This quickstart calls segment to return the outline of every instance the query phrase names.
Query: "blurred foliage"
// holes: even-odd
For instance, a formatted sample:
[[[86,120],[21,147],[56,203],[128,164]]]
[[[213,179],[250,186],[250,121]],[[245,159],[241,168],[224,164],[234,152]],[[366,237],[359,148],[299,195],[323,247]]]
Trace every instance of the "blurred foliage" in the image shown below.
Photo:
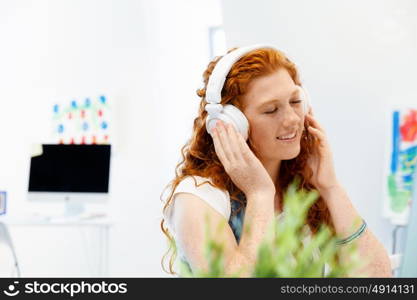
[[[358,273],[365,265],[359,258],[356,240],[342,246],[335,245],[338,237],[334,235],[328,226],[322,224],[317,232],[313,236],[307,224],[307,214],[309,209],[318,197],[318,193],[314,191],[306,191],[298,188],[298,180],[296,180],[289,187],[284,197],[284,214],[273,221],[263,242],[259,248],[256,262],[250,277],[353,277],[362,277],[366,275]],[[187,263],[180,262],[180,277],[237,277],[245,271],[230,275],[225,271],[224,264],[223,245],[211,237],[211,233],[206,225],[206,237],[205,254],[208,264],[207,270],[191,270]],[[359,219],[352,227],[352,232],[359,227]],[[322,274],[325,263],[328,267],[328,272]],[[250,227],[245,225],[244,229],[250,233]]]

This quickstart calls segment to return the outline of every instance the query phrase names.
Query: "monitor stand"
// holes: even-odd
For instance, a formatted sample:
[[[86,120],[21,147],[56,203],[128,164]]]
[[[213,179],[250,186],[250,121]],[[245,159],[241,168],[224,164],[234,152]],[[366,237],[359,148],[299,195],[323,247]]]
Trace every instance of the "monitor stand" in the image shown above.
[[[64,217],[71,217],[75,216],[80,215],[85,211],[85,207],[83,203],[66,198],[65,200]]]

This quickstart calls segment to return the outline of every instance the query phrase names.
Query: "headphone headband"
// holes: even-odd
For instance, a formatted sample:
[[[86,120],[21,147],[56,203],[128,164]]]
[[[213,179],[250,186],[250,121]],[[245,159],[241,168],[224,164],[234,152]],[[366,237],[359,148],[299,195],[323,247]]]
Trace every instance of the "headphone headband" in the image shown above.
[[[221,102],[221,93],[226,77],[230,71],[234,63],[238,61],[242,57],[246,54],[254,50],[263,48],[267,48],[276,49],[275,47],[269,45],[258,44],[250,46],[241,47],[223,56],[217,63],[209,78],[206,90],[206,102],[211,103],[217,104]]]

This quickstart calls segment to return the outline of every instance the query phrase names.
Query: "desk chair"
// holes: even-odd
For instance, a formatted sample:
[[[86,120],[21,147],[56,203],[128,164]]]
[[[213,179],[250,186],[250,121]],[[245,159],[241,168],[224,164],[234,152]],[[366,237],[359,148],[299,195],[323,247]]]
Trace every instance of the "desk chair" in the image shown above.
[[[14,247],[7,227],[4,223],[0,222],[0,277],[15,277],[14,272],[16,271],[17,278],[21,276],[18,262]]]

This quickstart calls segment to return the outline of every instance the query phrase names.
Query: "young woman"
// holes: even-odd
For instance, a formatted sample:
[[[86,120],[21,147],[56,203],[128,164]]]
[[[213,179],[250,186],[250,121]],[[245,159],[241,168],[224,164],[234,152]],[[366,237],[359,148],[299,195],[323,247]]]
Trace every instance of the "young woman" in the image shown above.
[[[249,275],[255,263],[258,248],[272,219],[282,213],[283,193],[297,175],[301,180],[300,188],[317,190],[320,196],[308,212],[308,225],[313,235],[322,223],[327,224],[338,236],[356,239],[361,257],[369,263],[365,271],[368,276],[375,277],[391,276],[390,262],[386,251],[364,222],[360,232],[351,232],[352,224],[360,217],[335,174],[331,151],[323,128],[315,118],[311,107],[307,107],[297,68],[281,51],[272,47],[259,47],[246,51],[227,69],[224,84],[220,84],[220,105],[232,104],[244,114],[249,124],[248,137],[246,141],[245,131],[228,122],[216,120],[207,129],[208,114],[206,94],[212,72],[224,67],[229,57],[241,49],[233,49],[223,57],[218,57],[209,64],[203,75],[205,86],[196,92],[201,99],[199,112],[194,121],[192,138],[182,149],[183,161],[177,166],[176,175],[171,184],[164,208],[164,219],[161,223],[162,230],[170,240],[175,240],[181,259],[188,263],[191,269],[206,269],[207,265],[204,253],[206,223],[208,219],[211,232],[216,234],[212,238],[224,245],[224,258],[226,273],[235,274],[243,269],[243,276]],[[176,253],[173,253],[169,264],[171,274]],[[242,224],[251,226],[249,231],[242,230]],[[228,226],[217,226],[223,222],[227,222]]]

